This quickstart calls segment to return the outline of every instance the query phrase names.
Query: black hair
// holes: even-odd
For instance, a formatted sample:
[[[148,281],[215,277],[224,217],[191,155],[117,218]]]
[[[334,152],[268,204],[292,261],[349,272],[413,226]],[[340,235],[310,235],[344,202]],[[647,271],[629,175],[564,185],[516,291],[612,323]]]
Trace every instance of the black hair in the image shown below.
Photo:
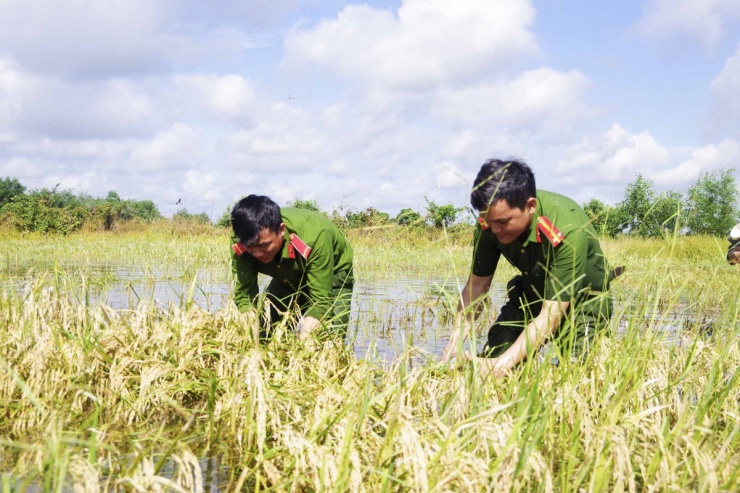
[[[234,207],[231,212],[231,222],[234,233],[241,243],[248,246],[258,241],[260,232],[266,228],[271,231],[277,233],[282,222],[280,207],[267,196],[250,195],[241,199]]]
[[[521,161],[513,160],[504,161],[497,159],[490,159],[483,164],[474,181],[473,189],[471,193],[471,204],[477,211],[483,211],[500,200],[506,200],[509,206],[524,209],[529,198],[536,197],[536,186],[533,172],[527,164]]]

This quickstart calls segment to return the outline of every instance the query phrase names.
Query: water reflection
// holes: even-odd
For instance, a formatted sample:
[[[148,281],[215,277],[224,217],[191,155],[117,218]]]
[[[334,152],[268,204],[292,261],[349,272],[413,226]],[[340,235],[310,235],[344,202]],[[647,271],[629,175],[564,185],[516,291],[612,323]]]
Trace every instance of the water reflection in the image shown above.
[[[429,278],[372,282],[359,280],[355,286],[348,334],[356,356],[388,363],[393,362],[410,347],[416,348],[415,359],[420,362],[438,358],[446,345],[463,280]],[[135,309],[143,299],[165,308],[193,303],[210,312],[217,312],[232,302],[233,286],[230,273],[207,269],[179,271],[170,267],[159,269],[109,264],[87,264],[76,268],[57,266],[46,275],[44,282],[76,286],[75,293],[84,292],[84,298],[77,301],[86,304],[104,304],[115,309]],[[679,344],[685,328],[694,327],[709,332],[712,322],[710,318],[693,313],[687,300],[680,300],[673,307],[659,308],[637,314],[631,312],[632,308],[615,304],[614,333],[623,335],[630,330],[637,332],[658,330],[665,344]],[[477,321],[477,348],[483,347],[487,329],[492,323],[499,308],[505,301],[505,282],[496,282],[490,292],[490,308]],[[11,276],[3,282],[4,288],[22,292],[27,285],[36,282],[37,272],[29,270],[20,276]],[[270,279],[260,276],[260,290]],[[639,327],[627,327],[631,324],[639,323]]]

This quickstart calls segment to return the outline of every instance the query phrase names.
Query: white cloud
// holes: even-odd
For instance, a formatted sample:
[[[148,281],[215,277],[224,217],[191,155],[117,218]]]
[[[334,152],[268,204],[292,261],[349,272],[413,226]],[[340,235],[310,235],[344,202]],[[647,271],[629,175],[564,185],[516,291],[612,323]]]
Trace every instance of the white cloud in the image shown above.
[[[73,190],[77,193],[84,192],[88,193],[97,189],[101,188],[103,178],[94,172],[85,172],[80,174],[72,175],[67,174],[54,176],[47,176],[44,181],[47,188],[52,188],[57,184],[59,184],[59,189],[64,190],[68,189]]]
[[[437,166],[436,173],[436,184],[439,189],[454,189],[463,188],[471,185],[473,179],[469,179],[461,169],[457,163],[453,162],[444,162]]]
[[[561,182],[568,184],[603,184],[626,183],[632,181],[638,173],[648,178],[671,164],[671,155],[669,149],[663,146],[648,132],[631,133],[619,124],[614,124],[604,133],[595,137],[587,137],[580,143],[570,148],[556,166],[556,172]]]
[[[223,25],[235,19],[222,10],[220,18],[191,19],[191,23],[184,23],[177,2],[153,2],[145,0],[128,0],[124,2],[109,0],[72,0],[61,2],[50,0],[27,2],[20,0],[3,0],[0,21],[0,55],[13,56],[29,72],[56,76],[76,81],[139,76],[170,73],[174,68],[232,58],[248,49],[251,44],[244,33]]]
[[[460,89],[447,89],[441,90],[433,110],[434,114],[445,119],[449,118],[466,123],[479,123],[484,122],[496,124],[499,128],[516,129],[525,128],[551,131],[562,131],[566,125],[584,118],[592,113],[580,99],[588,85],[586,78],[578,71],[563,73],[547,67],[525,72],[515,79],[484,83]]]
[[[20,70],[14,60],[7,58],[0,58],[0,135],[6,134],[6,138],[0,140],[10,141],[14,140],[15,125],[17,120],[22,113],[26,102],[31,98],[35,85],[35,81]]]
[[[13,124],[14,130],[20,133],[51,138],[63,138],[83,139],[139,136],[150,129],[152,106],[149,97],[139,91],[135,84],[128,80],[114,79],[74,84],[58,79],[26,76],[28,85],[21,96],[22,107]]]
[[[647,37],[662,40],[678,40],[681,46],[689,46],[697,41],[707,49],[715,48],[727,35],[729,28],[740,20],[740,0],[648,0],[644,8],[644,16],[638,24],[639,30]]]
[[[216,118],[231,121],[249,120],[255,104],[255,91],[251,83],[242,76],[232,74],[222,75],[187,74],[174,77],[174,86],[183,105],[191,112],[194,106],[202,106],[206,113]]]
[[[15,156],[4,160],[0,160],[0,175],[4,177],[13,177],[20,180],[25,186],[29,179],[36,180],[43,176],[43,167],[37,161],[24,156]]]
[[[220,0],[216,2],[205,2],[201,0],[180,0],[175,6],[178,10],[180,16],[210,25],[233,24],[242,25],[246,22],[255,25],[264,25],[274,22],[306,5],[318,4],[320,0]]]
[[[740,130],[740,92],[740,44],[734,55],[727,59],[722,70],[714,79],[710,85],[710,89],[715,99],[715,113],[717,121],[716,125],[726,130],[729,128],[736,131]]]
[[[254,127],[236,132],[228,138],[228,144],[238,161],[247,164],[257,170],[261,169],[275,171],[294,171],[303,173],[312,170],[306,165],[321,152],[324,139],[323,135],[310,114],[302,110],[291,107],[282,103],[278,103],[271,106],[263,112]]]
[[[680,185],[684,187],[691,186],[703,173],[725,169],[734,168],[736,176],[740,170],[737,169],[740,162],[740,141],[732,139],[726,139],[718,144],[709,144],[693,151],[690,158],[673,168],[656,173],[651,176],[657,185],[661,185],[675,187]]]
[[[26,67],[39,72],[75,75],[118,74],[135,71],[147,71],[158,65],[159,70],[163,69],[161,56],[162,40],[157,40],[156,30],[164,12],[158,10],[163,4],[141,0],[133,0],[125,2],[74,0],[63,2],[48,1],[28,2],[17,0],[7,0],[3,2],[3,14],[0,18],[0,46],[14,54]]]
[[[207,202],[213,200],[221,194],[220,187],[215,177],[210,173],[194,170],[190,170],[185,173],[182,182],[182,187],[183,195],[185,195],[190,203],[194,201]]]
[[[160,170],[185,170],[191,168],[198,168],[203,162],[205,155],[204,145],[199,131],[179,123],[174,123],[170,128],[157,134],[153,139],[137,146],[132,144],[134,150],[128,164],[135,169],[130,171],[143,171],[148,172]]]
[[[285,46],[289,63],[295,64],[313,62],[325,65],[342,74],[381,86],[415,88],[470,79],[488,73],[495,67],[506,69],[506,63],[523,56],[530,56],[538,53],[537,43],[530,29],[536,13],[527,0],[404,0],[396,13],[372,8],[366,5],[348,5],[333,20],[325,20],[311,29],[297,29],[286,39]]]

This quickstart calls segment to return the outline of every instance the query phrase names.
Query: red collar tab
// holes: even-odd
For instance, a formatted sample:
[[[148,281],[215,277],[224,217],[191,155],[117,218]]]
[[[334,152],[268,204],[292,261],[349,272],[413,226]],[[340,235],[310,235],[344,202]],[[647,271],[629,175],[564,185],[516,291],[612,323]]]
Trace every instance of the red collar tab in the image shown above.
[[[290,241],[288,245],[288,254],[289,258],[294,259],[296,250],[304,259],[308,259],[312,249],[295,234],[291,232],[290,237]]]
[[[482,230],[486,230],[490,228],[489,227],[487,223],[483,217],[478,217],[478,221],[481,226]]]
[[[537,220],[537,242],[541,244],[542,240],[540,234],[543,233],[554,247],[560,246],[564,239],[564,235],[549,219],[544,216],[540,216]]]
[[[246,247],[240,242],[238,242],[234,244],[233,243],[232,248],[233,250],[236,255],[236,256],[240,256],[246,252]]]

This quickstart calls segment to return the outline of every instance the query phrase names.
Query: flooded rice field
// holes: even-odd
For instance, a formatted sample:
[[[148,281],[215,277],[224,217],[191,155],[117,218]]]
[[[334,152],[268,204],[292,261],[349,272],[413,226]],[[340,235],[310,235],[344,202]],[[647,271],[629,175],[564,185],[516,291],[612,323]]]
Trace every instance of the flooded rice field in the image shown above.
[[[426,278],[418,279],[371,281],[358,280],[355,285],[347,342],[353,345],[355,356],[390,363],[411,346],[417,350],[413,360],[420,363],[437,359],[445,347],[452,324],[461,286],[465,280]],[[49,265],[50,273],[44,275],[43,282],[69,288],[69,294],[82,304],[103,304],[117,310],[132,310],[142,303],[152,303],[162,310],[193,303],[212,313],[225,309],[231,301],[233,285],[228,272],[205,269],[183,271],[108,264],[100,265],[88,264],[83,267]],[[615,290],[615,317],[612,322],[613,334],[625,334],[629,320],[641,320],[639,330],[657,330],[665,344],[679,344],[682,331],[689,327],[698,327],[710,333],[712,326],[712,314],[695,313],[685,299],[669,307],[657,306],[635,316],[631,312],[629,303],[621,301],[618,286]],[[499,308],[506,301],[506,280],[494,281],[490,294],[491,302],[476,323],[477,347],[481,348],[485,342],[487,329],[494,321]],[[18,292],[39,281],[32,270],[22,273],[17,268],[5,286]],[[260,276],[261,291],[270,279]]]

